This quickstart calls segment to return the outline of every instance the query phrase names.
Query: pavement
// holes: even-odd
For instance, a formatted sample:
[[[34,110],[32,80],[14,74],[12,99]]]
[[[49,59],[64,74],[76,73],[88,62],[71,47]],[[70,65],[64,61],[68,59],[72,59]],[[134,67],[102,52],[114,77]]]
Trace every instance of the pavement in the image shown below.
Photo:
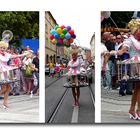
[[[73,105],[73,98],[71,88],[68,90],[60,107],[56,114],[52,124],[73,124],[71,123],[78,124],[91,124],[95,123],[95,109],[94,109],[90,94],[90,90],[88,87],[84,87],[80,89],[81,94],[80,97],[80,108],[75,107],[71,106]],[[65,80],[64,78],[56,79],[58,78],[51,78],[46,76],[46,80],[45,84],[46,88],[46,97],[45,106],[46,113],[45,111],[46,116],[45,117],[47,121],[49,117],[60,100],[60,99],[65,91],[67,89],[63,87]],[[91,85],[93,91],[94,93],[94,84]]]
[[[140,121],[136,120],[133,120],[129,118],[128,113],[130,105],[131,99],[131,95],[121,96],[119,96],[119,90],[106,90],[102,88],[101,93],[101,123],[122,124],[139,124],[140,122]]]
[[[31,98],[30,99],[30,95],[26,95],[22,94],[18,96],[9,96],[9,108],[7,109],[3,109],[2,107],[3,99],[0,99],[0,123],[39,123],[39,96],[34,96]]]

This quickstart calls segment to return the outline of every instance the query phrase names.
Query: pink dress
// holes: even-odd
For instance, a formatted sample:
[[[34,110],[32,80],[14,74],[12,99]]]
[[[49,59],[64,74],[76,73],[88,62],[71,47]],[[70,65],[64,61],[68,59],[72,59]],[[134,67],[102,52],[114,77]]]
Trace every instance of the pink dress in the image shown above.
[[[1,55],[0,53],[0,80],[9,80],[8,77],[8,73],[9,71],[17,68],[18,67],[12,66],[7,65],[7,63],[11,57],[11,54],[5,52],[3,57],[2,53]]]
[[[79,59],[75,60],[77,61],[70,60],[72,61],[69,61],[68,65],[69,69],[68,73],[69,77],[71,75],[76,75],[80,74],[80,65],[81,67]]]

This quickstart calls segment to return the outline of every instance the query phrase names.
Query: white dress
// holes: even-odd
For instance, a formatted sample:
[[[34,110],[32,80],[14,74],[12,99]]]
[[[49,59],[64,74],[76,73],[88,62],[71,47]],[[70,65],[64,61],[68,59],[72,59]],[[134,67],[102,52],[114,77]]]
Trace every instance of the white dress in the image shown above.
[[[69,60],[68,67],[70,67],[69,71],[68,72],[69,77],[71,75],[76,75],[80,74],[80,70],[82,63],[83,65],[83,60],[82,62],[81,58],[77,58],[77,60],[75,61],[71,60],[70,62]]]
[[[7,63],[10,59],[11,58],[11,54],[5,52],[4,55],[0,54],[0,80],[9,80],[9,71],[10,71],[17,68],[18,67],[7,65]]]

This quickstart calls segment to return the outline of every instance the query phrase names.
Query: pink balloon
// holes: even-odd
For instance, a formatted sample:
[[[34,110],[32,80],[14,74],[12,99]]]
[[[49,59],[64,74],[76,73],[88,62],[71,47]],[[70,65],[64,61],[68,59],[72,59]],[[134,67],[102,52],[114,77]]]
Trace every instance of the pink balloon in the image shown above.
[[[58,42],[62,44],[63,43],[63,39],[58,39]]]
[[[66,27],[63,25],[62,24],[61,29],[64,29]]]

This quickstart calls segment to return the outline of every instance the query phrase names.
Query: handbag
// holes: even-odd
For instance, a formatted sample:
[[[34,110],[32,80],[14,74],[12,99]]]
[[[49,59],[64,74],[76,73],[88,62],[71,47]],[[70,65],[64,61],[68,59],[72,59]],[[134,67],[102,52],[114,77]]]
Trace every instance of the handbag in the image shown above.
[[[27,65],[25,71],[24,72],[24,76],[28,77],[32,76],[33,72],[33,70],[30,65]]]

